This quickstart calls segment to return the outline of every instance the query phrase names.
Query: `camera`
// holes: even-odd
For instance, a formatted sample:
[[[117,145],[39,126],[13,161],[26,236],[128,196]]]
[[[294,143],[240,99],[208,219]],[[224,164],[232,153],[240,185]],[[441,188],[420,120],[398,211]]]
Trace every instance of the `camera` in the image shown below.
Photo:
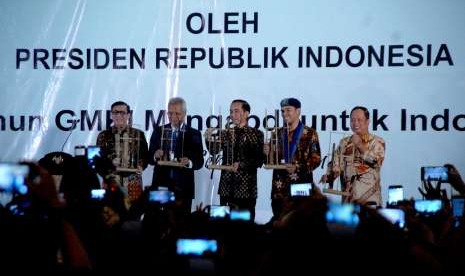
[[[209,239],[192,239],[182,238],[177,240],[176,245],[176,251],[178,255],[185,255],[202,256],[208,254],[213,254],[217,252],[218,248],[217,241]]]
[[[210,218],[216,219],[221,218],[226,218],[230,213],[230,206],[215,205],[211,205],[210,208],[210,213],[209,211]]]
[[[448,180],[448,168],[444,166],[424,166],[426,167],[421,167],[421,180],[423,181],[427,180],[434,181],[439,181],[447,182]]]
[[[295,184],[290,184],[290,193],[292,197],[298,197],[302,196],[304,197],[309,196],[311,195],[312,187],[312,183],[293,183]]]
[[[442,201],[438,199],[434,200],[415,200],[414,204],[414,208],[418,213],[428,215],[434,214],[440,211],[442,207]]]
[[[176,201],[175,200],[175,195],[173,191],[165,190],[157,190],[153,191],[150,191],[149,194],[149,202],[161,204],[165,204]]]
[[[380,214],[389,221],[400,228],[404,228],[405,226],[405,214],[403,210],[401,209],[385,208],[381,208],[377,210],[379,214]]]
[[[393,206],[397,205],[398,202],[403,200],[404,199],[403,190],[403,186],[401,185],[390,185],[388,188],[388,201],[387,205],[389,206]]]

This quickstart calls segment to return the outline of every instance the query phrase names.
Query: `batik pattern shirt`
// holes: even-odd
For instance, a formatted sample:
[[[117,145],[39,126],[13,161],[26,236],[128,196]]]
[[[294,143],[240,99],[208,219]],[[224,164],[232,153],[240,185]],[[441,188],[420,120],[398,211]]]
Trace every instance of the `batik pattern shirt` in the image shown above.
[[[112,160],[115,166],[125,168],[136,168],[140,167],[144,170],[148,164],[147,160],[148,146],[144,133],[140,130],[131,127],[127,127],[120,131],[116,127],[112,127],[111,129],[100,132],[97,138],[97,144],[101,149],[101,155]],[[118,172],[115,179],[129,198],[130,202],[136,200],[142,193],[143,186],[141,174],[132,172],[123,172]]]
[[[222,157],[221,165],[231,165],[236,162],[239,162],[239,168],[237,172],[222,170],[219,184],[218,193],[220,196],[243,199],[252,198],[257,198],[257,168],[261,167],[263,163],[263,134],[260,130],[247,126],[242,128],[238,127],[221,131],[221,146],[206,142],[207,147],[211,154],[217,154],[221,151]]]
[[[279,128],[277,136],[273,132],[274,137],[277,137],[278,143],[277,152],[279,161],[288,159],[290,160],[289,164],[295,165],[296,169],[295,173],[291,174],[286,170],[278,169],[273,170],[271,197],[273,199],[289,196],[290,194],[290,183],[313,183],[313,170],[319,166],[321,162],[321,152],[318,135],[314,129],[304,125],[300,137],[295,137],[294,132],[298,129],[291,131],[287,131],[287,128]],[[283,135],[288,135],[287,143],[292,143],[292,139],[298,139],[297,147],[293,156],[285,157],[283,152],[290,152],[283,149],[290,146],[283,142],[287,139],[282,139]]]
[[[381,204],[381,185],[380,172],[385,156],[385,141],[381,138],[370,133],[361,139],[368,149],[363,155],[352,142],[352,136],[346,137],[341,140],[335,154],[334,166],[328,174],[335,178],[341,176],[342,186],[344,190],[350,193],[350,197],[344,198],[345,201],[355,201],[363,204],[370,201],[375,202],[379,205]]]

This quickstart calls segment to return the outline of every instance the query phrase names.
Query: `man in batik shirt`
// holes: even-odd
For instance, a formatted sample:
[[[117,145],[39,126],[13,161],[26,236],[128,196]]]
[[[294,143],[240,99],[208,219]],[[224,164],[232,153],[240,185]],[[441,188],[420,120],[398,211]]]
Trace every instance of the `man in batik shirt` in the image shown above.
[[[322,182],[330,181],[340,176],[342,189],[350,194],[349,196],[344,196],[342,201],[355,202],[362,204],[373,202],[380,206],[382,201],[381,196],[380,170],[384,160],[385,154],[385,143],[383,139],[375,135],[368,132],[369,120],[369,112],[366,107],[357,106],[352,109],[350,116],[350,124],[353,135],[343,138],[340,142],[335,154],[334,165],[329,167],[327,172],[322,178]]]
[[[233,101],[230,106],[230,120],[234,126],[220,132],[221,138],[221,146],[209,142],[213,130],[208,128],[205,134],[207,140],[206,143],[208,149],[211,154],[217,154],[221,148],[222,152],[222,165],[231,165],[232,170],[222,170],[218,192],[220,196],[220,204],[250,210],[252,222],[255,216],[255,208],[257,196],[257,168],[261,167],[263,163],[263,155],[262,151],[264,135],[260,130],[248,126],[247,122],[250,111],[250,106],[246,101],[238,99]]]
[[[142,177],[141,173],[148,165],[147,155],[148,151],[148,145],[143,131],[133,128],[129,124],[130,112],[130,108],[128,104],[121,101],[117,101],[111,105],[111,117],[113,121],[113,126],[109,129],[103,131],[99,133],[96,144],[101,147],[101,156],[111,159],[116,168],[115,180],[120,186],[127,197],[128,203],[132,203],[141,196],[143,189]]]
[[[273,219],[276,219],[285,213],[290,200],[290,183],[313,183],[313,170],[317,168],[321,161],[321,153],[318,135],[315,129],[306,126],[300,121],[301,109],[301,105],[300,101],[294,98],[286,98],[281,101],[281,111],[284,122],[284,127],[277,129],[278,134],[272,133],[273,137],[278,137],[278,143],[277,150],[279,162],[287,165],[287,169],[273,169],[271,197],[271,204],[273,212]],[[265,156],[270,153],[270,145],[265,144],[264,149]]]

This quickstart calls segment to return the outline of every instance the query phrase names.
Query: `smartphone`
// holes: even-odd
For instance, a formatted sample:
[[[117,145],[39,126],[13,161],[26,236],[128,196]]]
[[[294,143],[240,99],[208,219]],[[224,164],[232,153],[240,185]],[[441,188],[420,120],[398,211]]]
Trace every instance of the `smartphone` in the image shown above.
[[[92,168],[95,168],[95,162],[94,158],[98,156],[100,156],[100,150],[101,150],[99,146],[88,146],[87,149],[86,154],[89,164]]]
[[[240,210],[233,209],[230,213],[230,220],[246,221],[250,221],[251,219],[251,214],[249,210]]]
[[[424,166],[426,167],[421,167],[421,180],[423,181],[427,180],[434,181],[438,181],[447,182],[448,180],[448,168],[444,166]]]
[[[74,153],[75,156],[86,156],[86,147],[82,145],[77,145],[79,146],[75,146]]]
[[[100,200],[104,198],[106,191],[105,189],[92,189],[91,192],[91,198],[93,199]]]
[[[23,164],[9,163],[0,163],[0,191],[8,193],[13,193],[26,194],[28,189],[26,183],[26,178],[29,172],[29,166]]]
[[[454,196],[451,198],[452,206],[453,218],[458,218],[463,217],[464,210],[465,204],[465,197],[461,196]]]
[[[405,226],[405,214],[403,210],[402,209],[388,208],[381,208],[377,210],[379,214],[380,214],[389,221],[400,228],[404,228]]]
[[[293,183],[295,184],[290,184],[290,193],[292,197],[304,196],[309,196],[311,195],[312,187],[312,183]]]
[[[202,256],[206,254],[213,254],[217,252],[218,248],[217,241],[210,239],[195,239],[181,238],[176,241],[176,251],[178,255],[187,255]]]
[[[403,186],[401,185],[390,185],[388,188],[388,205],[390,206],[397,205],[398,202],[403,200],[404,199]]]
[[[438,199],[434,200],[415,200],[414,205],[415,210],[419,213],[424,214],[434,214],[440,211],[442,207],[442,201]]]
[[[230,206],[215,205],[211,205],[210,208],[210,218],[216,218],[214,219],[221,218],[226,218],[230,213]]]
[[[175,200],[175,195],[173,191],[165,190],[157,190],[153,191],[150,191],[149,194],[149,202],[152,202],[161,204],[165,204],[176,201]]]

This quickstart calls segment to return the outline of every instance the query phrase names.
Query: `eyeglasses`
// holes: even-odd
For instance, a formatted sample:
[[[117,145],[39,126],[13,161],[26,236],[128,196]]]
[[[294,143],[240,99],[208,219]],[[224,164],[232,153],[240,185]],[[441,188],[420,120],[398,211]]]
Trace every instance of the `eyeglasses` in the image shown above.
[[[129,114],[125,111],[112,111],[111,114],[114,115],[119,115],[123,116]]]

